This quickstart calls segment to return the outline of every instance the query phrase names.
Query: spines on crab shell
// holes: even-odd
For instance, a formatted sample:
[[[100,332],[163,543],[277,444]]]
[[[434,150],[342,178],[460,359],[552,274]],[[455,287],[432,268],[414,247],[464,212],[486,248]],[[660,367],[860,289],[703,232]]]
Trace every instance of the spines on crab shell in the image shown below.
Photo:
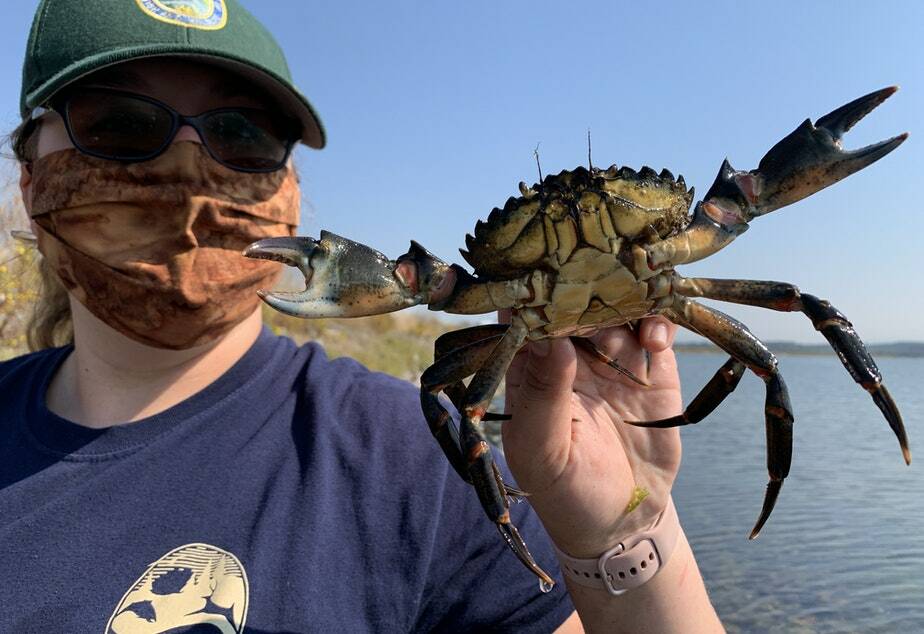
[[[608,251],[622,239],[636,240],[641,236],[651,239],[662,238],[685,225],[694,190],[687,190],[682,176],[676,179],[666,168],[659,173],[645,165],[638,172],[630,167],[613,165],[605,169],[580,167],[550,175],[530,187],[520,182],[520,198],[509,198],[502,209],[494,208],[485,221],[477,221],[473,235],[466,235],[466,248],[460,252],[477,274],[499,279],[510,279],[532,268],[554,268],[565,261],[572,251],[582,245]]]
[[[503,209],[494,208],[486,220],[476,222],[474,235],[466,234],[466,245],[468,251],[462,250],[461,254],[473,267],[477,273],[486,273],[498,278],[515,277],[520,268],[527,267],[542,257],[545,252],[545,241],[541,217],[539,213],[542,203],[539,197],[531,196],[518,198],[509,198]]]

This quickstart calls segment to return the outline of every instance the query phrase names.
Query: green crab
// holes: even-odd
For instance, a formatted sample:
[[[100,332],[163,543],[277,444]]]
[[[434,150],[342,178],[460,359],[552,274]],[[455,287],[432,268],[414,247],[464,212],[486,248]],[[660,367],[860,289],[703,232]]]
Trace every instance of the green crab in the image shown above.
[[[903,422],[874,362],[848,319],[829,303],[788,283],[726,279],[683,278],[674,267],[713,255],[748,229],[751,220],[811,195],[880,159],[906,140],[906,133],[852,152],[841,149],[841,135],[897,90],[892,86],[857,99],[812,122],[808,119],[768,151],[754,171],[736,171],[726,159],[706,196],[689,212],[695,192],[667,170],[581,167],[546,177],[530,188],[520,182],[520,195],[477,223],[462,255],[475,271],[442,261],[412,240],[410,250],[395,261],[366,246],[322,230],[319,240],[305,237],[265,239],[250,245],[244,256],[275,260],[300,268],[308,283],[304,292],[260,292],[264,300],[275,309],[299,317],[351,317],[384,313],[423,303],[433,310],[465,315],[510,310],[510,324],[480,325],[447,333],[435,341],[435,361],[421,377],[421,405],[431,430],[457,473],[474,487],[486,512],[520,560],[546,584],[551,584],[510,520],[508,498],[527,494],[504,483],[480,428],[483,420],[506,418],[486,410],[513,357],[528,341],[569,336],[578,348],[640,383],[645,383],[586,338],[599,330],[658,314],[712,341],[730,357],[681,415],[662,420],[629,422],[634,425],[663,428],[696,423],[708,416],[735,388],[747,368],[766,384],[765,411],[769,478],[762,509],[749,537],[756,537],[771,513],[791,463],[793,414],[787,390],[772,352],[739,321],[693,300],[698,297],[804,313],[827,339],[850,374],[872,397],[897,437],[906,463],[911,457]],[[458,427],[437,395],[444,391],[459,413]]]

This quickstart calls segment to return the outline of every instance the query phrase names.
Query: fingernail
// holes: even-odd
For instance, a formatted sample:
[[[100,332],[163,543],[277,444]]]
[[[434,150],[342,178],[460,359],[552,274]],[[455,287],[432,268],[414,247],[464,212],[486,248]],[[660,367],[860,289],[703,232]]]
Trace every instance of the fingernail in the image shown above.
[[[666,324],[658,323],[653,326],[650,334],[650,338],[653,343],[660,346],[666,346],[668,342],[669,334],[668,328]]]
[[[547,340],[538,340],[540,341],[535,341],[530,344],[530,349],[533,354],[539,357],[547,357],[550,351],[550,342]]]

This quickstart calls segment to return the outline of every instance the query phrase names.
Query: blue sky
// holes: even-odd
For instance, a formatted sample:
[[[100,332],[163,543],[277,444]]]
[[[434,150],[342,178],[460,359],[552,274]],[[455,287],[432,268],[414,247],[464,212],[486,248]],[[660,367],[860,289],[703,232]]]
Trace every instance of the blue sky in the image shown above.
[[[586,132],[592,130],[594,164],[667,167],[705,194],[725,156],[739,169],[753,169],[765,151],[807,117],[815,118],[860,95],[894,83],[903,88],[846,136],[847,147],[857,147],[909,130],[911,139],[883,161],[808,199],[755,221],[750,232],[707,261],[679,268],[682,274],[789,281],[838,305],[867,341],[924,340],[924,287],[921,258],[924,229],[924,63],[924,2],[819,2],[533,2],[517,1],[328,3],[282,0],[243,1],[270,29],[286,51],[297,82],[319,110],[330,135],[327,150],[298,152],[306,200],[301,233],[316,235],[321,227],[369,244],[395,258],[413,237],[444,259],[461,261],[457,251],[474,222],[515,193],[517,181],[537,179],[533,151],[538,142],[544,174],[586,163]],[[0,126],[10,130],[17,124],[20,65],[35,2],[6,3],[0,27]],[[765,339],[821,340],[805,317],[728,305],[727,309]]]

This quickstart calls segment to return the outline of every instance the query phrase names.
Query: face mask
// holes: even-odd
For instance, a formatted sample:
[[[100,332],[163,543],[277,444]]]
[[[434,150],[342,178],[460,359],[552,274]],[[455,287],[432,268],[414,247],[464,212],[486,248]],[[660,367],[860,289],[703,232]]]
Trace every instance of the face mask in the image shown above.
[[[160,157],[142,163],[124,164],[86,156],[72,149],[52,153],[35,161],[32,169],[33,197],[31,214],[36,223],[39,248],[70,293],[102,321],[133,340],[158,348],[185,349],[214,341],[250,315],[260,303],[255,290],[272,286],[281,270],[279,263],[243,258],[240,251],[253,241],[268,237],[293,235],[298,222],[300,195],[296,177],[291,168],[260,174],[238,172],[215,163],[200,143],[178,142]]]

